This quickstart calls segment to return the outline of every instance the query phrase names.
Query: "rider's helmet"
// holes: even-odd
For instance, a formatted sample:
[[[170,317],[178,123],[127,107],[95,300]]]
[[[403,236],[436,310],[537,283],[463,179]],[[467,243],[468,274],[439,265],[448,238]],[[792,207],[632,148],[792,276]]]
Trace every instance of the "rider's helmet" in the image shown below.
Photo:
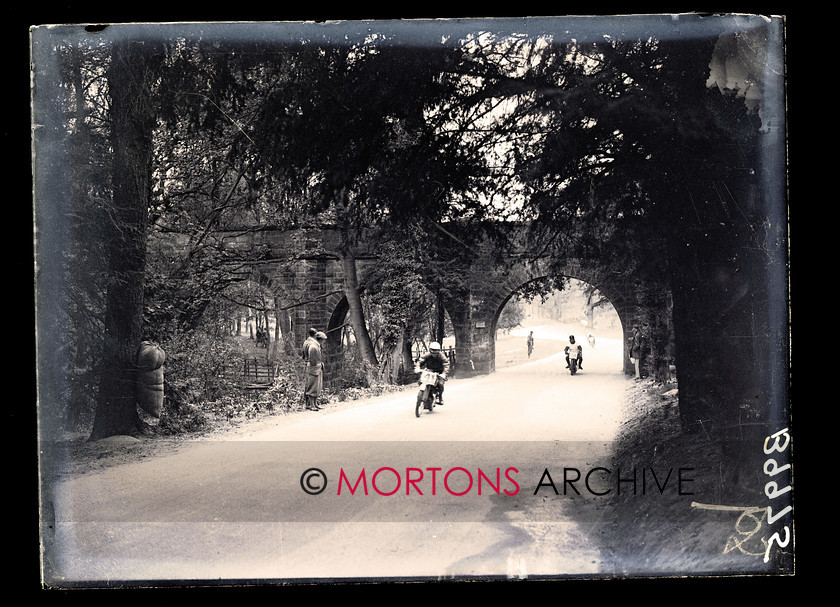
[[[572,343],[576,342],[575,341],[575,339],[574,335],[570,335],[569,338]]]
[[[430,346],[429,347],[431,351],[438,351],[442,348],[438,342],[431,342]]]

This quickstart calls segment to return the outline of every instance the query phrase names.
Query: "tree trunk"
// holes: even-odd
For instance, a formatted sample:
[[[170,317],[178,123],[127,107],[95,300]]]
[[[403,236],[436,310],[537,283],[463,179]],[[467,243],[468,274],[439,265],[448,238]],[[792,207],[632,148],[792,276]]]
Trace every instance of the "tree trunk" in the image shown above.
[[[436,321],[435,340],[442,344],[445,334],[445,312],[440,293],[438,293],[436,299]]]
[[[274,337],[269,356],[269,360],[273,361],[277,360],[279,350],[282,337],[280,316],[281,314],[279,299],[275,294],[273,298],[274,304],[274,316],[275,320]]]
[[[344,293],[348,303],[350,322],[353,329],[358,353],[362,362],[365,366],[365,374],[371,386],[376,382],[378,363],[373,344],[368,331],[364,315],[358,282],[355,256],[349,248],[342,247],[342,253],[341,260],[344,277]]]
[[[142,43],[128,41],[114,44],[108,78],[111,99],[112,141],[113,154],[112,165],[113,211],[116,228],[109,255],[110,281],[107,288],[102,369],[96,414],[90,439],[97,439],[114,435],[135,433],[141,428],[135,397],[135,357],[142,338],[142,321],[148,204],[151,194],[152,164],[152,134],[156,118],[151,96],[152,79],[162,58]]]
[[[413,352],[412,346],[413,344],[413,339],[407,330],[404,330],[402,345],[402,357],[403,379],[404,383],[410,383],[410,380],[414,378],[413,371],[414,367]]]
[[[265,326],[264,333],[265,337],[265,341],[266,357],[269,358],[269,354],[271,351],[271,345],[272,339],[270,333],[270,318],[268,309],[264,297],[263,299],[263,314]]]
[[[83,209],[87,203],[91,185],[91,171],[87,160],[93,156],[90,133],[88,128],[85,98],[85,88],[82,74],[83,54],[80,49],[76,48],[71,51],[74,55],[73,64],[77,68],[72,70],[72,87],[75,95],[74,100],[75,123],[70,134],[71,156],[76,156],[71,161],[73,165],[85,169],[74,171],[75,177],[72,184],[72,208]],[[70,394],[68,410],[70,428],[80,428],[84,413],[89,412],[88,408],[81,406],[87,402],[87,396],[81,383],[73,381],[69,384]],[[69,352],[72,368],[83,369],[90,365],[90,350],[82,346],[82,340],[75,339]]]

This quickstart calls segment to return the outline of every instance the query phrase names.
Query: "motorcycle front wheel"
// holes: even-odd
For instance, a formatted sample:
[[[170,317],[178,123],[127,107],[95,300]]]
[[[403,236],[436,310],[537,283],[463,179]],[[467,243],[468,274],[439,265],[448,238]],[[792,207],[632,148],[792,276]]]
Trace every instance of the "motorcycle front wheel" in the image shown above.
[[[415,409],[415,413],[416,417],[420,417],[421,413],[424,408],[428,408],[427,404],[429,400],[432,396],[430,386],[427,385],[422,389],[418,393]]]
[[[571,362],[570,360],[570,367],[571,375],[575,375],[577,370],[577,362],[576,360],[572,360]]]

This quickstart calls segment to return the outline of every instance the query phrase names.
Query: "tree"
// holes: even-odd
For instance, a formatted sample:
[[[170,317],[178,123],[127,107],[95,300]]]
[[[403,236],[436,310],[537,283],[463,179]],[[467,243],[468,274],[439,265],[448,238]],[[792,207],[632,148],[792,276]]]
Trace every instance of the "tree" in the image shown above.
[[[519,298],[514,296],[506,303],[500,315],[496,325],[498,329],[509,330],[520,325],[524,318],[524,311]]]
[[[475,155],[476,146],[458,146],[464,128],[445,129],[450,116],[440,111],[444,101],[450,99],[458,84],[440,77],[453,63],[453,50],[446,48],[429,49],[408,48],[380,41],[373,44],[298,49],[285,55],[298,74],[293,86],[277,88],[267,100],[253,134],[266,164],[266,170],[308,205],[309,214],[337,224],[341,235],[340,252],[350,319],[362,360],[368,369],[369,381],[374,381],[378,361],[365,322],[356,267],[356,252],[361,233],[386,223],[390,226],[436,222],[446,215],[466,210],[474,213],[481,207],[454,209],[448,193],[469,189],[472,175],[466,167],[485,163],[485,158]]]
[[[153,44],[124,41],[113,44],[108,74],[113,158],[111,167],[114,225],[109,254],[109,281],[106,300],[102,373],[96,415],[90,438],[95,439],[117,434],[136,432],[140,425],[134,393],[135,358],[142,336],[142,322],[146,243],[148,220],[148,207],[152,189],[153,133],[156,122],[154,98],[154,83],[163,58],[160,48]]]
[[[252,262],[259,260],[266,252],[261,248],[241,248],[235,236],[255,229],[267,219],[265,201],[259,196],[272,186],[257,184],[252,158],[255,151],[244,129],[261,99],[259,85],[271,88],[277,76],[268,72],[248,53],[220,53],[200,42],[179,42],[170,50],[159,97],[159,127],[156,138],[155,194],[150,219],[154,233],[164,243],[176,239],[182,244],[175,250],[156,249],[156,272],[147,294],[152,301],[160,303],[148,320],[157,331],[186,330],[197,325],[206,307],[216,298],[250,278]]]
[[[107,90],[104,67],[107,63],[107,54],[100,49],[90,49],[81,44],[58,48],[61,79],[58,83],[65,88],[66,112],[56,112],[56,117],[62,120],[67,139],[66,156],[62,164],[67,167],[70,188],[69,203],[60,223],[70,228],[64,255],[68,275],[64,297],[52,299],[54,304],[62,303],[62,314],[47,314],[57,325],[66,328],[55,335],[62,340],[60,351],[66,354],[67,399],[66,404],[67,422],[72,430],[84,426],[92,418],[99,381],[103,327],[104,293],[100,277],[107,274],[107,244],[109,240],[112,216],[110,209],[110,167],[106,160],[110,145],[106,114],[108,102],[102,91]],[[53,371],[66,368],[62,365],[51,365]],[[39,266],[43,263],[43,256],[39,256]]]
[[[443,301],[456,301],[464,295],[459,273],[475,249],[503,259],[512,243],[513,225],[529,225],[536,255],[553,257],[559,267],[573,245],[580,255],[609,259],[652,284],[669,288],[689,305],[682,264],[698,264],[701,258],[684,246],[701,244],[709,218],[722,217],[713,200],[714,185],[737,179],[740,167],[754,166],[755,118],[726,95],[705,86],[710,48],[656,40],[553,43],[547,36],[472,34],[423,48],[400,44],[394,37],[361,35],[339,44],[293,44],[169,41],[166,54],[158,44],[114,44],[107,85],[88,89],[91,95],[109,91],[114,161],[111,184],[87,181],[80,196],[113,188],[114,207],[101,207],[120,229],[102,239],[128,255],[98,256],[109,261],[104,361],[128,362],[128,342],[138,340],[136,308],[145,304],[147,326],[194,328],[214,298],[230,296],[263,251],[236,249],[226,235],[261,224],[296,226],[311,222],[338,226],[347,300],[356,340],[373,381],[378,359],[366,325],[355,261],[361,236],[374,228],[412,226],[437,245],[427,252],[402,241],[403,254],[422,261],[416,276]],[[155,251],[154,272],[145,272],[146,281],[126,278],[151,267],[141,243],[152,225],[154,231],[187,237],[175,265]],[[102,381],[101,402],[116,402],[118,390]],[[705,225],[693,224],[701,189]],[[107,422],[108,432],[128,422]],[[686,317],[685,308],[675,304],[675,314]],[[143,200],[149,220],[138,215]],[[79,78],[73,88],[78,94],[85,84]],[[86,149],[101,149],[96,137]]]
[[[753,176],[760,168],[760,117],[733,92],[710,88],[707,84],[717,36],[698,40],[631,40],[544,46],[542,58],[515,78],[534,92],[521,112],[533,120],[519,122],[525,134],[530,125],[540,125],[518,156],[517,169],[528,189],[523,209],[534,222],[531,237],[560,265],[574,246],[577,255],[612,262],[645,287],[640,299],[658,310],[671,311],[668,297],[673,298],[673,330],[681,335],[676,339],[681,412],[688,425],[704,419],[731,426],[730,416],[747,402],[763,402],[754,391],[755,368],[716,370],[707,357],[710,346],[724,334],[743,335],[752,329],[751,314],[764,305],[747,294],[762,294],[758,283],[766,278],[773,230],[765,210],[755,203]],[[658,357],[665,356],[671,325],[655,317],[651,342],[658,345]],[[742,352],[744,361],[752,359],[751,343],[733,338],[729,347]]]
[[[408,374],[413,367],[411,346],[416,338],[425,339],[428,331],[426,320],[431,317],[437,320],[438,299],[429,288],[429,273],[426,264],[428,256],[422,241],[423,231],[414,227],[399,231],[399,237],[394,239],[395,233],[378,248],[376,266],[367,278],[365,285],[365,297],[378,309],[377,340],[379,344],[380,376],[391,382],[400,380],[399,370]],[[443,339],[432,331],[432,339]]]

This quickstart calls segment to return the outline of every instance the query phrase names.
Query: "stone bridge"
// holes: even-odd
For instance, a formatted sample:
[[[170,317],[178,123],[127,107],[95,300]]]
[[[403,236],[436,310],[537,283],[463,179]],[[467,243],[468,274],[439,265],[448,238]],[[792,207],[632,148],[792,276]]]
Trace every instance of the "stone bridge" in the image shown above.
[[[344,280],[341,262],[337,254],[339,239],[338,230],[324,227],[286,231],[266,230],[226,237],[227,246],[249,250],[257,244],[266,246],[269,251],[267,258],[254,265],[254,279],[274,293],[277,298],[277,306],[287,314],[281,316],[281,330],[287,335],[291,334],[295,344],[301,344],[310,325],[327,331],[329,353],[341,351],[341,332],[337,330],[345,324],[349,306],[343,292]],[[458,374],[462,377],[493,372],[495,365],[495,332],[500,313],[510,298],[526,284],[549,276],[545,262],[527,260],[523,257],[512,259],[506,268],[498,268],[482,258],[469,259],[468,279],[469,295],[461,300],[442,300],[454,328]],[[649,297],[643,298],[644,286],[635,283],[618,269],[570,258],[561,272],[563,276],[578,279],[597,288],[615,308],[627,337],[633,325],[646,323],[651,317],[670,318],[669,300],[664,296],[657,299],[663,302],[663,309],[651,309]],[[359,282],[363,285],[366,276],[377,261],[375,243],[369,243],[356,254]],[[629,358],[625,356],[625,372],[631,372]]]
[[[708,220],[703,231],[694,230],[667,261],[673,269],[669,287],[655,287],[604,261],[569,259],[558,272],[596,287],[612,304],[620,319],[626,348],[632,326],[649,324],[647,361],[675,360],[679,387],[680,412],[685,423],[708,429],[710,423],[736,431],[771,419],[785,421],[787,385],[785,273],[782,248],[747,246],[743,235],[713,218]],[[216,235],[230,248],[252,251],[258,246],[265,253],[258,262],[248,262],[250,278],[273,292],[283,335],[292,337],[293,345],[301,344],[309,327],[314,326],[328,333],[328,359],[341,353],[341,333],[338,329],[346,324],[349,306],[344,294],[339,230],[328,227],[287,230],[260,228]],[[545,262],[527,255],[511,256],[503,267],[494,265],[488,257],[467,254],[463,259],[468,292],[457,300],[441,301],[454,327],[459,376],[493,373],[495,362],[495,329],[501,312],[508,300],[528,283],[550,275]],[[358,279],[361,286],[377,261],[376,242],[369,242],[356,253]],[[767,223],[767,243],[777,230],[775,223]],[[625,350],[623,372],[631,373],[629,358]],[[761,202],[758,196],[746,197],[755,206]],[[747,227],[755,241],[756,224]]]

